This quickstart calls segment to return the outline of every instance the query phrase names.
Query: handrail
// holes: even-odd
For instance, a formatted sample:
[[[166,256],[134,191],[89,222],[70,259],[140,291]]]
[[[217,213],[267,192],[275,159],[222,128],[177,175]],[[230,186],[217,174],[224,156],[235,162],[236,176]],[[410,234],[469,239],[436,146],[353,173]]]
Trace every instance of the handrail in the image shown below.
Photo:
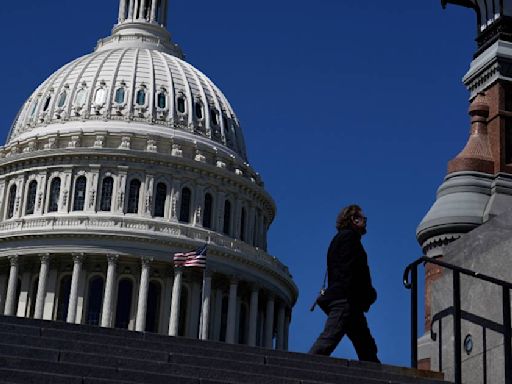
[[[510,291],[512,288],[512,283],[502,280],[452,264],[436,259],[423,256],[406,266],[403,275],[403,283],[405,287],[411,291],[411,363],[412,367],[417,368],[418,364],[417,354],[418,324],[417,314],[418,294],[418,285],[417,270],[419,265],[428,263],[437,265],[452,271],[453,279],[453,315],[454,319],[453,323],[454,341],[454,378],[456,384],[462,384],[462,359],[461,355],[462,351],[461,328],[462,313],[461,306],[460,281],[461,274],[497,285],[502,288],[503,323],[505,374],[505,384],[512,384],[512,369],[511,316]]]

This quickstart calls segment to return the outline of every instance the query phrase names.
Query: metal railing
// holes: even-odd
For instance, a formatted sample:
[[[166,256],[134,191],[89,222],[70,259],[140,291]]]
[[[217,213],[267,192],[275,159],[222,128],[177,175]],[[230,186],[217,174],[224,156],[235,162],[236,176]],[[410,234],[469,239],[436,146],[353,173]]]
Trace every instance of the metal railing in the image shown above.
[[[504,354],[505,384],[512,384],[512,365],[511,320],[510,291],[512,288],[512,283],[489,276],[464,268],[435,259],[423,256],[407,266],[403,275],[403,282],[405,287],[411,290],[411,366],[416,369],[418,365],[417,347],[418,331],[418,265],[428,263],[437,265],[452,271],[453,293],[453,323],[454,345],[454,379],[456,384],[462,384],[462,351],[461,328],[462,316],[461,303],[460,280],[461,274],[502,287],[503,330],[504,344]]]

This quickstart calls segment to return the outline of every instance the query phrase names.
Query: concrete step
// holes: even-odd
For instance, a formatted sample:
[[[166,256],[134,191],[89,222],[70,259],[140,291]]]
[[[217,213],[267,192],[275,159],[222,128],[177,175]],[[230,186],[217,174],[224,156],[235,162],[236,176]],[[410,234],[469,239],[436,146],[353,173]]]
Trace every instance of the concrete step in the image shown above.
[[[13,372],[49,372],[61,375],[77,375],[82,378],[90,378],[131,382],[154,383],[164,382],[203,383],[209,379],[221,383],[309,384],[318,383],[345,383],[356,384],[369,383],[438,384],[442,378],[440,374],[390,366],[288,352],[221,343],[210,342],[116,329],[103,328],[21,318],[0,316],[0,368],[6,363]]]

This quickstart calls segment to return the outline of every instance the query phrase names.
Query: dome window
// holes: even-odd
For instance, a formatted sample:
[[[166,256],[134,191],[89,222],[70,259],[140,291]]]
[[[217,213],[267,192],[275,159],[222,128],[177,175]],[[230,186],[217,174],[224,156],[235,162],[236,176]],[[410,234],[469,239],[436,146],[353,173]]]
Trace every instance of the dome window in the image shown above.
[[[177,109],[179,113],[185,113],[186,111],[186,104],[185,99],[183,96],[179,96],[177,102]]]
[[[44,113],[45,112],[48,110],[51,100],[51,95],[49,95],[46,99],[43,109]]]
[[[144,106],[146,102],[146,92],[144,89],[140,89],[137,91],[136,98],[136,104],[139,106]]]
[[[188,223],[190,222],[190,218],[191,196],[191,190],[186,187],[182,189],[181,198],[180,210],[179,221],[184,223]]]
[[[107,178],[103,179],[101,192],[100,211],[110,211],[111,209],[111,205],[113,189],[113,178],[111,177],[105,177]]]
[[[34,180],[32,180],[29,185],[28,189],[26,205],[25,210],[25,214],[29,215],[34,213],[37,189],[37,182]]]
[[[212,228],[213,205],[213,199],[212,194],[208,193],[205,195],[204,204],[204,208],[203,223],[202,223],[204,228]]]
[[[36,100],[33,104],[32,109],[30,115],[32,117],[34,116],[38,106],[38,100]]]
[[[81,108],[85,105],[86,91],[86,89],[82,88],[77,92],[75,99],[75,103],[76,107]]]
[[[130,182],[129,186],[128,197],[128,202],[127,213],[138,213],[139,199],[141,183],[138,179],[134,179]]]
[[[58,105],[59,108],[63,108],[65,104],[67,97],[67,93],[65,90],[60,94],[59,98]]]
[[[57,177],[52,180],[50,187],[50,197],[49,201],[48,212],[54,212],[58,211],[58,207],[60,194],[61,182],[60,178]]]
[[[197,119],[202,119],[203,117],[203,107],[201,103],[197,102],[195,104],[195,112]]]
[[[17,188],[15,184],[13,184],[10,189],[9,192],[8,208],[7,213],[7,218],[9,219],[13,218],[14,214],[15,206],[15,202],[16,198]]]
[[[95,95],[94,102],[97,105],[102,105],[105,103],[106,99],[107,93],[106,89],[102,87],[103,88],[98,88]]]
[[[125,102],[125,89],[124,87],[120,87],[116,89],[115,96],[114,100],[116,104],[124,104]]]
[[[80,211],[84,210],[85,199],[86,189],[86,178],[85,176],[81,176],[76,179],[74,196],[73,211]]]
[[[167,186],[163,183],[158,183],[156,189],[155,207],[154,212],[154,216],[157,217],[164,217],[165,215],[165,204],[167,196]]]
[[[223,233],[227,235],[230,235],[231,225],[231,221],[230,223],[231,217],[231,202],[228,200],[226,200],[224,206],[224,216],[223,229]]]
[[[165,91],[166,90],[162,90],[158,93],[157,98],[157,107],[161,109],[165,109],[167,106],[167,97]]]
[[[218,120],[219,115],[218,111],[214,109],[212,109],[211,112],[211,120],[213,124],[217,126],[219,123],[219,118]]]

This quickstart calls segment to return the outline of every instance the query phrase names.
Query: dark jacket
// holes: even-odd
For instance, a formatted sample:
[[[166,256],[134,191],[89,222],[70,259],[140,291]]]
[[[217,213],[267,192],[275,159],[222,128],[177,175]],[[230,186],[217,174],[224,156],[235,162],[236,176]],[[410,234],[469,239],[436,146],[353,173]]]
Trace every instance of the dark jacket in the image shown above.
[[[367,255],[361,243],[361,237],[358,233],[351,229],[343,229],[338,232],[332,240],[328,250],[327,258],[328,280],[328,285],[323,298],[324,304],[335,300],[344,299],[348,300],[352,308],[366,312],[375,301],[377,297],[377,293],[373,287],[367,260]]]

